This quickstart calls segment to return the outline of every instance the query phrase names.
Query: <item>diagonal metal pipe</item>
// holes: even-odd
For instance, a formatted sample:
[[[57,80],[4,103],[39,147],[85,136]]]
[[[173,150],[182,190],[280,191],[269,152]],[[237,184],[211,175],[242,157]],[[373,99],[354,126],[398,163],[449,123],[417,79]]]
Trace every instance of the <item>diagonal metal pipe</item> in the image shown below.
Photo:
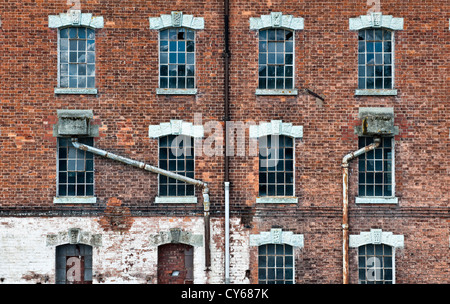
[[[202,181],[191,178],[172,172],[138,161],[128,158],[97,148],[85,144],[79,143],[77,138],[72,138],[72,145],[76,148],[85,151],[129,165],[148,171],[166,176],[193,185],[202,187],[204,214],[205,236],[205,265],[207,269],[211,266],[210,250],[210,201],[208,184]]]

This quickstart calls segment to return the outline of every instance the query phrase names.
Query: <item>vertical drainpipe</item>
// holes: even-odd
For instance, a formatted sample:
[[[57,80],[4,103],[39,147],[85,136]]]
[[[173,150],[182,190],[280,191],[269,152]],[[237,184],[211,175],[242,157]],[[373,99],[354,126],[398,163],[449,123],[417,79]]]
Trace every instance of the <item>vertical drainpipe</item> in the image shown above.
[[[228,144],[228,132],[227,123],[229,120],[229,61],[230,57],[229,42],[229,0],[224,0],[224,118],[225,136],[224,159],[224,177],[225,199],[225,254],[225,282],[226,284],[230,283],[229,272],[230,247],[229,242],[229,184],[230,186],[229,177],[229,158],[227,154]]]
[[[205,242],[205,263],[206,271],[210,270],[211,263],[210,244],[210,205],[209,196],[207,192],[205,192],[209,190],[206,188],[203,189],[204,205],[204,220]]]
[[[374,138],[374,143],[346,155],[342,160],[343,174],[343,213],[342,218],[343,240],[342,239],[343,247],[343,267],[342,271],[343,277],[343,284],[349,284],[349,235],[348,212],[348,171],[349,163],[351,160],[376,148],[380,145],[381,140],[378,136]]]

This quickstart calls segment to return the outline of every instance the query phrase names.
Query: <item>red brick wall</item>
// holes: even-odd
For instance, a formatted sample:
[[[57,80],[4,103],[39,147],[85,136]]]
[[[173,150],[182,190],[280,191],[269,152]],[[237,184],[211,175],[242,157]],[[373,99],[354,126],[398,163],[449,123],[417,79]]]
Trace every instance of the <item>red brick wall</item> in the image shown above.
[[[242,217],[250,233],[266,232],[275,225],[305,236],[305,247],[297,255],[296,282],[340,282],[341,244],[342,156],[357,149],[357,137],[354,133],[359,107],[393,107],[399,132],[395,139],[395,162],[396,194],[400,203],[395,206],[355,206],[357,167],[354,161],[350,167],[350,235],[377,228],[405,235],[405,248],[398,252],[397,282],[412,283],[419,279],[429,282],[448,282],[449,274],[449,156],[448,152],[450,120],[449,94],[449,1],[381,1],[382,14],[404,18],[404,30],[395,32],[395,80],[398,96],[353,96],[357,85],[357,33],[349,30],[348,19],[367,14],[366,1],[230,1],[230,120],[235,121],[253,121],[257,123],[277,119],[304,127],[303,139],[295,139],[295,193],[299,200],[297,205],[255,205],[258,188],[258,158],[249,155],[230,158],[231,204],[232,216]],[[223,1],[82,1],[81,11],[104,17],[105,28],[96,30],[96,86],[99,92],[98,96],[54,95],[53,91],[57,84],[57,30],[48,27],[48,16],[67,11],[68,7],[63,0],[39,1],[1,1],[0,56],[0,112],[0,208],[23,207],[29,213],[38,208],[59,209],[52,204],[56,189],[56,138],[52,136],[52,126],[57,122],[56,109],[89,109],[94,111],[94,124],[100,125],[100,136],[95,139],[95,146],[155,165],[158,159],[158,139],[148,139],[148,126],[176,119],[193,122],[194,113],[202,113],[203,123],[223,120],[224,79],[223,54],[224,40]],[[148,18],[168,14],[174,10],[205,18],[205,29],[196,32],[196,80],[198,94],[194,96],[165,96],[154,93],[158,83],[158,31],[149,29]],[[281,12],[304,18],[305,28],[295,32],[295,86],[300,93],[296,96],[256,96],[258,63],[257,53],[258,33],[249,29],[249,18],[271,13]],[[95,158],[95,189],[98,205],[81,207],[103,211],[112,196],[120,200],[127,217],[138,209],[147,215],[176,214],[202,215],[202,199],[198,189],[199,204],[192,206],[154,205],[157,188],[157,176],[110,160]],[[224,159],[222,155],[210,156],[204,154],[196,160],[196,177],[209,183],[213,217],[223,211]],[[250,251],[251,278],[255,282],[255,253],[253,247]],[[324,102],[304,92],[305,87],[325,97]],[[352,255],[351,273],[355,271],[355,259]]]

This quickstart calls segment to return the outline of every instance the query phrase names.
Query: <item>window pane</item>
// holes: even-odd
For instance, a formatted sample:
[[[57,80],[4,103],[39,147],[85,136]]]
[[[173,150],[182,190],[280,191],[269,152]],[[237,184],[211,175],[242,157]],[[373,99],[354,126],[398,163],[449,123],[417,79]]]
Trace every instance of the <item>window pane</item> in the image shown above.
[[[93,29],[87,28],[87,39],[94,39],[95,37],[95,31]]]
[[[87,40],[87,46],[86,50],[91,52],[95,51],[95,41],[93,40]]]
[[[384,68],[384,76],[390,77],[391,75],[392,77],[392,69],[390,65],[385,65]]]
[[[285,88],[288,89],[292,89],[293,87],[293,79],[291,78],[285,78]]]

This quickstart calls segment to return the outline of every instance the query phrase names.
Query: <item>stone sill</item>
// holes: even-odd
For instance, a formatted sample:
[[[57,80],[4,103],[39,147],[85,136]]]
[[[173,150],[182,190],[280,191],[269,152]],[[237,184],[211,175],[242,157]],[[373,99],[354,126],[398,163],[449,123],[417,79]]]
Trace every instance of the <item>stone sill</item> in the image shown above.
[[[96,203],[96,197],[78,197],[75,196],[71,197],[54,197],[53,202],[55,204],[92,204]]]
[[[397,90],[395,89],[359,89],[355,90],[355,95],[358,96],[396,96],[397,94]]]
[[[286,196],[281,197],[269,196],[267,197],[257,197],[256,199],[256,203],[261,203],[266,204],[270,203],[283,204],[297,204],[298,202],[298,198],[296,197],[284,197]]]
[[[258,89],[255,91],[255,95],[266,95],[270,96],[283,95],[298,95],[298,90],[296,89]]]
[[[170,196],[158,196],[156,197],[155,198],[155,203],[162,203],[181,204],[196,204],[197,202],[197,197],[193,196],[178,197]]]
[[[92,88],[81,89],[73,88],[54,88],[54,93],[57,94],[76,94],[83,95],[83,94],[87,95],[87,94],[91,95],[95,95],[98,93],[97,90],[98,89]]]
[[[161,88],[157,88],[156,90],[156,94],[161,95],[196,95],[197,93],[197,89],[171,89]]]
[[[396,197],[385,197],[387,198],[381,197],[356,197],[355,203],[358,204],[398,204],[398,198]]]

